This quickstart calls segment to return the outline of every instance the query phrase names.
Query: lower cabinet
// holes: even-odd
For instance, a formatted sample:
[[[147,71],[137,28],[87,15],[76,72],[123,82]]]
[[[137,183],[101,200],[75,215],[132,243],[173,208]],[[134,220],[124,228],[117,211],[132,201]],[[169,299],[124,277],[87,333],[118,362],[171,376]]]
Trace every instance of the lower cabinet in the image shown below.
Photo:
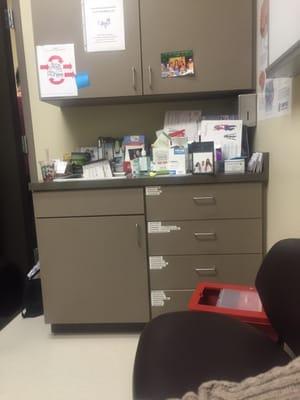
[[[92,323],[143,323],[148,321],[150,317],[148,279],[146,251],[146,235],[144,215],[134,216],[109,216],[87,217],[53,218],[43,218],[37,219],[37,223],[45,315],[46,322],[53,324]]]
[[[132,188],[42,191],[34,194],[34,202],[40,259],[43,297],[46,322],[53,324],[146,323],[152,318],[163,313],[188,309],[188,302],[199,281],[211,281],[253,285],[265,251],[265,217],[264,184],[260,182],[223,183],[158,186]]]

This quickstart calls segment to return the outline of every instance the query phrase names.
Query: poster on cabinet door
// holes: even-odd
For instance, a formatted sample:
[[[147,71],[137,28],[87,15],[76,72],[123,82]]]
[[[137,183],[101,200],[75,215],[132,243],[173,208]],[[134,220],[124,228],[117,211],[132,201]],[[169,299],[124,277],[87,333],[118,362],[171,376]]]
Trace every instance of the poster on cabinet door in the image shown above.
[[[85,50],[88,52],[116,51],[125,50],[125,39],[124,16],[124,5],[123,0],[82,0],[83,28],[84,34]]]
[[[76,70],[75,59],[74,44],[59,44],[57,45],[51,45],[37,46],[36,50],[38,71],[39,78],[40,94],[41,98],[78,96],[78,91],[76,83]]]
[[[257,30],[257,80],[258,114],[258,120],[263,120],[283,116],[291,113],[292,102],[292,78],[285,78],[267,79],[266,70],[269,65],[269,30],[270,4],[269,0],[258,0],[257,5],[258,8],[257,13],[258,17]]]

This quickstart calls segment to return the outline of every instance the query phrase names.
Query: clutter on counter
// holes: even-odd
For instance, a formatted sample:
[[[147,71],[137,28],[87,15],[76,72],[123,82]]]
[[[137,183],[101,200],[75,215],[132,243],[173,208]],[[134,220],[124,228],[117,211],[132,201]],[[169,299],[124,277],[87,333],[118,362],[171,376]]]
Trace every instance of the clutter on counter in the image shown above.
[[[201,122],[201,111],[173,111],[166,113],[164,128],[156,131],[156,139],[152,144],[147,141],[147,137],[143,134],[133,135],[127,135],[118,138],[106,137],[99,137],[96,142],[90,146],[80,147],[69,154],[65,154],[61,160],[49,160],[49,151],[47,155],[48,160],[40,163],[43,180],[50,181],[55,178],[64,179],[76,178],[91,179],[105,179],[146,176],[198,174],[233,173],[255,173],[262,172],[263,164],[262,153],[255,153],[250,158],[248,135],[247,128],[243,126],[243,121],[237,119],[232,116],[222,116],[212,119],[204,116]]]

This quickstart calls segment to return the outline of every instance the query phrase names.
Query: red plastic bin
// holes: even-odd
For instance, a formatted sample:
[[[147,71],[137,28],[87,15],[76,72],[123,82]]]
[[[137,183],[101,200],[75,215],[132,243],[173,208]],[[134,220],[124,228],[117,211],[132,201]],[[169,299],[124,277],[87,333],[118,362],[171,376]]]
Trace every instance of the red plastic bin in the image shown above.
[[[222,306],[216,306],[222,289],[229,289],[238,292],[251,292],[257,293],[256,289],[252,286],[236,285],[211,282],[200,282],[197,286],[190,299],[188,307],[189,310],[194,311],[211,312],[231,316],[251,325],[265,332],[272,340],[277,341],[278,337],[277,333],[273,329],[267,316],[263,310],[259,311],[252,311],[235,308],[229,308]]]

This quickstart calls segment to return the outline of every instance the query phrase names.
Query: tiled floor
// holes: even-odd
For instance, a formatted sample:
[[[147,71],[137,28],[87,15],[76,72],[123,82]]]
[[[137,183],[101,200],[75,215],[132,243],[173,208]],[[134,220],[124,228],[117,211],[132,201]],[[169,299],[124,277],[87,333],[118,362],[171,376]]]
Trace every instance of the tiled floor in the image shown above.
[[[138,340],[138,334],[89,334],[55,335],[51,334],[49,326],[44,324],[43,317],[24,320],[19,316],[0,332],[0,400],[7,400],[104,400],[132,400],[132,373],[134,357]]]

